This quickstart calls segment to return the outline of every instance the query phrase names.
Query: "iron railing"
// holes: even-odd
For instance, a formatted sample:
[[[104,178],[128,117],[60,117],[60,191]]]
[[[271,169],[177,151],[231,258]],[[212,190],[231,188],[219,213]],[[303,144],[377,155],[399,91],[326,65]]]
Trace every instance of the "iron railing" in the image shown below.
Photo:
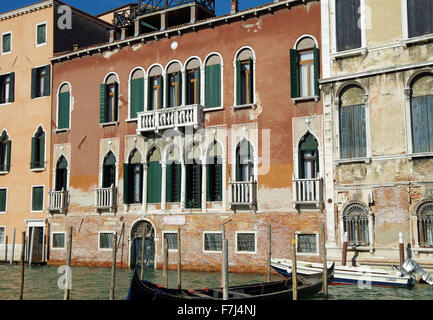
[[[120,10],[114,13],[114,26],[117,28],[126,26],[130,25],[134,22],[136,18],[142,15],[159,11],[183,5],[192,3],[196,3],[207,9],[213,13],[215,13],[215,0],[143,0],[127,9]]]

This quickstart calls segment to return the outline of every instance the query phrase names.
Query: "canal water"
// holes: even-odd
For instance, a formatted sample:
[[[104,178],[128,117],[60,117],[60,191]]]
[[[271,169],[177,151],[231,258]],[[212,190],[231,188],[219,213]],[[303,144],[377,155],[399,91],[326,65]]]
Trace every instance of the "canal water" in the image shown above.
[[[417,284],[413,289],[398,288],[388,288],[380,287],[364,288],[356,285],[340,286],[329,286],[329,300],[433,300],[433,287],[425,284]],[[59,288],[59,279],[65,274],[56,266],[26,266],[25,271],[24,300],[63,300],[64,290]],[[71,300],[109,300],[111,268],[104,268],[72,267],[72,281]],[[0,300],[15,300],[19,297],[20,279],[20,266],[0,265]],[[182,287],[190,289],[194,289],[206,287],[218,287],[220,283],[220,273],[211,273],[182,271]],[[132,274],[132,270],[118,269],[116,275],[115,300],[126,300]],[[264,282],[265,274],[237,274],[229,273],[230,285],[238,285],[250,283]],[[163,284],[162,270],[147,270],[145,274],[145,279],[158,284]],[[169,270],[169,287],[177,288],[177,272]],[[314,300],[323,300],[323,295],[319,293],[309,299]],[[283,278],[277,275],[273,275],[271,280],[275,281]]]

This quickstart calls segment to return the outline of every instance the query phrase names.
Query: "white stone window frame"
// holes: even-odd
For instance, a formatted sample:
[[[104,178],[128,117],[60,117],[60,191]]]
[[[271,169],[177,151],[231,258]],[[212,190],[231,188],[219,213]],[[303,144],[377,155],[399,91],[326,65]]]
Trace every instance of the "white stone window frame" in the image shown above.
[[[59,150],[61,150],[58,155],[58,156],[53,163],[52,172],[52,184],[53,188],[52,192],[55,188],[56,182],[56,178],[57,170],[56,172],[58,162],[62,156],[65,158],[68,164],[67,171],[67,188],[65,191],[69,190],[71,165],[70,160],[66,154],[67,153],[63,150],[66,148],[65,145],[54,145],[53,151],[55,148]]]
[[[7,202],[8,196],[8,187],[1,187],[0,190],[6,190],[5,205],[5,210],[4,212],[0,212],[0,215],[6,215],[7,213],[7,208],[8,200]]]
[[[256,83],[256,65],[257,57],[255,52],[253,48],[249,46],[244,46],[240,48],[239,48],[236,53],[234,57],[233,64],[234,76],[233,93],[233,109],[238,109],[251,108],[255,109],[256,107],[256,94],[257,90]],[[237,102],[237,79],[236,62],[237,64],[239,54],[246,49],[252,51],[253,59],[253,102],[249,104],[242,105],[238,105]]]
[[[358,55],[365,55],[367,52],[367,13],[366,0],[360,0],[360,12],[361,34],[361,47],[356,49],[341,51],[337,51],[336,20],[336,0],[329,0],[330,10],[331,34],[331,59],[334,60],[338,58],[352,57]]]
[[[102,188],[103,178],[103,172],[104,162],[106,157],[109,153],[111,151],[115,157],[116,158],[115,169],[115,188],[119,189],[119,156],[117,152],[114,149],[112,145],[117,143],[119,142],[111,138],[107,138],[109,139],[102,139],[100,142],[100,151],[101,153],[101,149],[102,145],[101,144],[106,144],[111,145],[109,146],[104,154],[100,154],[99,167],[99,187],[97,188]],[[118,144],[117,147],[119,147]]]
[[[1,55],[7,55],[12,53],[13,49],[13,33],[12,31],[8,31],[1,34]],[[10,51],[4,52],[3,49],[3,40],[5,35],[7,35],[10,34]]]
[[[32,185],[31,188],[30,206],[30,213],[43,213],[45,209],[45,185]],[[42,210],[33,210],[33,192],[34,188],[42,188],[43,192],[42,193]]]
[[[162,65],[158,63],[155,63],[150,66],[149,65],[148,71],[145,75],[145,104],[144,108],[145,112],[148,111],[148,107],[149,101],[148,96],[149,98],[149,93],[148,91],[150,78],[151,78],[150,74],[153,68],[159,68],[161,72],[160,75],[162,78],[162,83],[161,87],[163,91],[163,101],[164,101],[162,106],[161,107],[160,105],[158,110],[165,108],[165,103],[166,95],[164,89],[165,91],[165,82],[166,76],[165,69]]]
[[[49,159],[47,159],[47,142],[48,136],[47,132],[44,128],[42,124],[39,124],[33,134],[32,137],[35,137],[40,127],[45,135],[44,142],[44,164],[42,168],[35,168],[29,170],[32,172],[41,172],[46,170],[47,168],[47,166],[46,166],[49,161]]]
[[[318,143],[318,149],[317,147],[319,162],[319,175],[317,178],[324,178],[324,167],[325,163],[324,158],[323,145],[320,139],[322,133],[316,132],[308,126],[299,136],[295,137],[294,130],[294,125],[292,125],[292,136],[294,141],[293,146],[293,155],[294,171],[293,175],[295,179],[299,179],[300,164],[299,161],[299,148],[301,141],[308,133],[312,135]],[[312,117],[305,117],[305,121],[309,123],[315,119]],[[292,124],[293,124],[296,118],[292,118]]]
[[[0,77],[11,75],[14,72],[8,72],[0,74]],[[0,103],[0,106],[6,106],[11,104],[15,102],[6,102],[4,103]],[[14,94],[15,92],[15,87],[14,89]],[[9,98],[10,100],[10,97]]]
[[[319,238],[319,233],[318,231],[312,232],[306,232],[296,231],[295,233],[296,253],[299,256],[318,256],[320,255]],[[298,251],[299,247],[299,236],[302,235],[315,235],[316,239],[316,252],[300,252]]]
[[[113,231],[98,231],[98,251],[112,251],[113,249],[113,245],[118,245],[113,243],[114,237],[115,232]],[[101,234],[111,234],[113,235],[112,242],[112,247],[110,248],[101,248],[101,241],[100,243],[101,238]]]
[[[257,231],[237,231],[236,230],[235,235],[236,254],[240,254],[255,255],[258,253],[258,246]],[[255,246],[254,251],[239,251],[238,248],[238,240],[239,234],[254,234],[254,236]]]
[[[185,107],[185,86],[186,88],[185,81],[185,65],[182,64],[182,62],[176,59],[172,59],[174,60],[169,61],[163,70],[163,85],[162,83],[163,91],[163,107],[161,108],[172,108],[168,106],[167,95],[167,93],[169,89],[167,86],[167,78],[169,74],[168,71],[169,67],[173,64],[179,64],[180,68],[180,71],[182,79],[181,84],[182,96],[182,100],[180,105],[173,108]]]
[[[177,239],[178,233],[177,235],[177,231],[170,231],[168,230],[164,231],[163,229],[162,234],[162,247],[161,245],[162,255],[164,251],[165,234],[175,234]],[[178,249],[170,249],[169,247],[168,251],[169,253],[171,252],[175,253],[178,252]]]
[[[35,47],[39,47],[46,46],[48,42],[48,38],[47,40],[48,34],[48,25],[47,21],[43,21],[45,22],[37,23],[35,26]],[[38,27],[45,25],[45,42],[38,44]]]
[[[144,102],[143,100],[144,106],[144,111],[148,110],[147,109],[146,104],[147,97],[146,99],[147,93],[147,83],[146,78],[147,80],[147,74],[144,68],[140,66],[135,66],[131,71],[128,78],[128,119],[125,120],[125,122],[137,122],[138,120],[138,115],[137,118],[131,118],[131,97],[132,99],[131,90],[132,76],[136,71],[140,70],[143,72],[144,78]]]
[[[51,244],[50,246],[51,250],[60,251],[62,251],[66,249],[66,232],[64,231],[53,231],[51,234]],[[64,238],[64,246],[62,247],[54,247],[54,235],[57,234],[63,234]]]
[[[415,37],[410,38],[409,35],[409,28],[407,0],[400,0],[401,2],[401,12],[402,32],[402,36],[401,43],[405,45],[412,44],[420,42],[427,40],[433,40],[433,33]]]
[[[344,237],[344,222],[343,215],[344,217],[344,212],[350,205],[355,204],[359,204],[363,206],[367,209],[368,213],[368,226],[369,246],[348,246],[348,251],[368,251],[373,254],[375,247],[375,227],[374,223],[375,223],[374,215],[370,207],[363,202],[354,200],[352,200],[345,203],[342,208],[338,211],[338,215],[340,230],[340,243],[343,247]]]
[[[107,85],[107,82],[110,76],[114,75],[116,77],[116,81],[118,86],[117,88],[118,88],[117,111],[117,120],[109,122],[101,123],[100,124],[101,127],[112,126],[118,126],[120,121],[120,101],[121,84],[120,79],[117,73],[113,71],[111,71],[105,75],[103,83],[105,85]]]
[[[200,77],[200,81],[198,90],[200,90],[200,101],[196,104],[203,106],[205,105],[205,70],[203,62],[201,58],[197,56],[192,56],[187,59],[183,65],[182,76],[182,106],[186,105],[186,100],[187,80],[186,82],[187,76],[186,78],[187,70],[187,66],[189,62],[195,59],[199,61],[200,66],[199,69]]]
[[[335,132],[334,161],[335,164],[350,163],[354,163],[358,162],[369,163],[371,162],[372,155],[371,144],[371,132],[370,97],[368,89],[366,85],[362,81],[358,80],[359,81],[350,81],[342,83],[338,88],[335,95],[334,100],[334,128]],[[346,87],[350,86],[353,85],[360,87],[364,92],[365,119],[366,141],[366,156],[358,158],[341,158],[341,154],[340,149],[341,149],[340,138],[340,96]]]
[[[73,106],[72,105],[73,101],[72,90],[72,86],[69,82],[65,81],[59,85],[57,92],[56,102],[56,130],[54,130],[55,133],[64,132],[69,132],[71,128],[71,119]],[[62,87],[66,85],[70,86],[69,87],[69,124],[68,128],[57,129],[58,128],[59,120],[59,106],[60,108],[59,100],[59,96],[61,92]]]
[[[202,79],[204,79],[202,82],[202,93],[203,91],[202,100],[202,105],[205,106],[206,99],[205,95],[206,95],[205,87],[206,83],[205,74],[205,70],[207,62],[211,57],[215,55],[219,57],[221,62],[220,66],[221,70],[220,75],[221,73],[221,104],[219,107],[209,108],[204,108],[203,112],[209,112],[223,110],[224,108],[224,62],[223,58],[221,54],[217,52],[210,52],[205,58],[203,64]]]
[[[202,235],[203,235],[202,239],[203,243],[203,250],[202,250],[204,254],[221,254],[222,252],[222,249],[221,250],[221,251],[211,250],[207,250],[205,249],[206,239],[206,234],[220,234],[221,236],[221,249],[223,244],[223,240],[222,231],[203,231]]]

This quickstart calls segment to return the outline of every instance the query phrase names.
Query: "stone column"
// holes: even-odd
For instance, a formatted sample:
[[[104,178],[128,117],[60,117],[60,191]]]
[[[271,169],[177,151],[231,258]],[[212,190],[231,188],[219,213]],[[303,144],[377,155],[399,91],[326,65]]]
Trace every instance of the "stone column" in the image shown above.
[[[202,211],[204,214],[207,210],[207,162],[205,156],[202,161],[202,190],[201,195],[202,207]]]
[[[165,161],[161,161],[162,172],[161,191],[161,211],[164,213],[166,209],[166,170],[167,166]]]

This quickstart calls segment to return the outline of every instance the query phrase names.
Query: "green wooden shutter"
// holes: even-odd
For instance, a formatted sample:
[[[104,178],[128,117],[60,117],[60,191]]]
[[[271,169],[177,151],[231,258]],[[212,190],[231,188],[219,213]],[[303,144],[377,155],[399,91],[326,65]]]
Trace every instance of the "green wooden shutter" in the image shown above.
[[[254,75],[253,77],[254,71],[254,63],[252,58],[249,58],[249,66],[250,70],[249,75],[249,102],[250,104],[254,103]]]
[[[140,203],[144,202],[143,201],[143,175],[144,177],[143,170],[143,165],[140,165],[140,172],[139,170],[140,176],[140,186],[139,190],[140,194],[139,195]]]
[[[148,203],[155,204],[156,204],[161,202],[161,183],[162,175],[161,164],[158,162],[149,162],[148,167]]]
[[[160,87],[159,90],[159,108],[162,109],[164,107],[163,102],[164,93],[163,78],[161,74],[158,79],[158,83]],[[167,87],[167,91],[169,91],[168,89]]]
[[[6,212],[6,206],[7,194],[7,190],[5,189],[0,189],[0,212]]]
[[[112,121],[118,121],[119,111],[119,106],[118,102],[119,98],[119,85],[116,81],[116,83],[114,83],[114,112]]]
[[[140,112],[144,111],[144,78],[139,78],[141,79],[135,79],[131,80],[131,103],[130,118],[133,119],[137,118],[137,113]]]
[[[290,52],[290,68],[291,88],[291,98],[298,98],[299,96],[299,85],[298,87],[299,79],[299,69],[298,54],[297,50],[291,49]]]
[[[31,142],[31,169],[34,169],[36,166],[36,152],[37,154],[36,145],[36,138],[34,137],[32,137]]]
[[[13,72],[9,75],[10,79],[9,96],[9,102],[14,102],[14,97],[15,77],[15,73]]]
[[[197,73],[197,79],[196,86],[197,84],[196,98],[197,104],[201,105],[201,72],[199,67],[196,71]]]
[[[215,81],[214,79],[215,86],[214,93],[214,106],[217,107],[221,106],[221,93],[222,87],[221,70],[221,66],[220,64],[212,66],[214,67]]]
[[[130,178],[130,169],[132,166],[127,163],[124,163],[123,166],[123,185],[124,189],[123,192],[124,204],[130,204],[131,202],[131,190],[131,182],[132,182]]]
[[[320,56],[319,49],[315,46],[313,50],[314,52],[314,81],[315,95],[318,96],[320,95],[319,78],[320,80]]]
[[[32,202],[32,211],[39,211],[43,210],[43,187],[33,187]]]
[[[44,168],[45,166],[45,133],[43,133],[39,138],[39,145],[40,147],[38,151],[39,151],[39,168]]]
[[[218,192],[219,196],[219,200],[222,201],[223,191],[223,170],[222,163],[218,163],[217,165],[218,173],[218,177],[219,181],[218,185],[219,189]]]
[[[58,129],[64,129],[69,128],[70,105],[70,94],[69,92],[59,93],[59,95],[58,124]]]
[[[213,191],[214,180],[213,182],[214,175],[214,165],[212,164],[207,164],[206,167],[206,198],[208,202],[212,201]]]
[[[236,97],[237,105],[241,105],[241,63],[238,59],[236,62]]]
[[[48,65],[44,67],[46,72],[46,75],[44,79],[44,90],[43,95],[45,96],[49,96],[50,94],[50,89],[51,71],[51,65]]]
[[[6,167],[6,171],[10,171],[11,157],[11,141],[9,141],[11,140],[7,141],[6,148],[6,154],[7,152],[5,167]]]
[[[37,79],[36,81],[37,69],[35,68],[34,67],[31,71],[31,97],[32,99],[36,98],[36,87]]]
[[[212,95],[211,97],[212,91],[212,81],[211,83],[212,75],[212,66],[206,66],[205,69],[205,107],[207,108],[212,106],[211,102],[212,100]]]
[[[173,183],[173,164],[167,164],[166,169],[166,202],[169,203],[174,202],[173,199],[173,187],[172,189]]]
[[[178,103],[177,106],[181,106],[182,104],[182,96],[183,88],[182,73],[180,72],[178,72],[178,100],[177,98]]]
[[[106,86],[105,84],[101,84],[100,87],[100,123],[105,123],[106,121]]]

